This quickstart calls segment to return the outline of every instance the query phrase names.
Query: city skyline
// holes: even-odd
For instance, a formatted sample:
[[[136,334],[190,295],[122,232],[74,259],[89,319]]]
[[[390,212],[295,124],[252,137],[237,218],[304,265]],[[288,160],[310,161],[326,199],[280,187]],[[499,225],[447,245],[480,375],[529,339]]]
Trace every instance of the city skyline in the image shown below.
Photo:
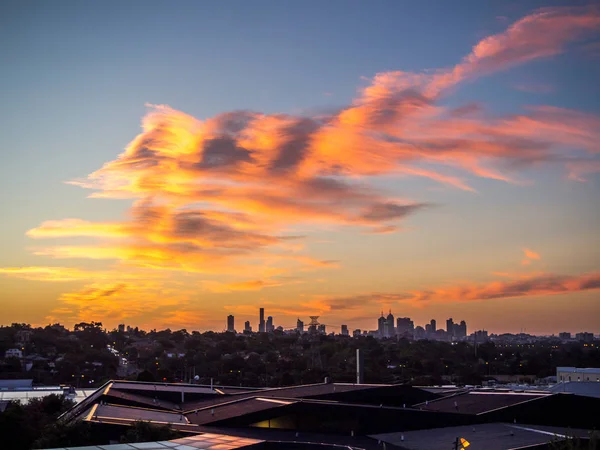
[[[157,1],[145,8],[117,3],[2,4],[1,50],[7,67],[1,78],[4,163],[0,167],[4,232],[0,234],[0,307],[2,324],[100,321],[110,327],[126,322],[145,328],[223,329],[224,317],[233,316],[239,332],[248,320],[256,332],[318,316],[326,328],[376,329],[379,312],[391,310],[415,323],[445,329],[450,316],[476,330],[541,334],[600,332],[600,254],[595,243],[600,241],[600,86],[600,10],[589,1],[534,1],[522,4],[419,2],[305,2],[286,6],[267,0],[230,8],[219,2],[182,2],[178,8]]]

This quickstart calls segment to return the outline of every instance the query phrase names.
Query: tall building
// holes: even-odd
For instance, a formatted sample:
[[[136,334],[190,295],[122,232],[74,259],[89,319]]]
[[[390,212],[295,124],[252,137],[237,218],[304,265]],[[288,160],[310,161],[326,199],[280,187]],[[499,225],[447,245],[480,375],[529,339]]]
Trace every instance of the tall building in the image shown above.
[[[395,335],[395,330],[394,317],[390,309],[388,315],[386,319],[387,328],[386,337],[391,337]]]
[[[250,324],[250,321],[247,321],[245,322],[244,331],[248,332],[252,332],[252,328]]]
[[[378,320],[378,333],[381,338],[385,337],[385,330],[387,322],[386,319],[383,314],[383,310],[381,313],[381,317]]]
[[[274,330],[273,320],[272,316],[268,316],[266,323],[266,327],[265,331],[268,332],[273,332]]]
[[[264,308],[260,308],[259,311],[259,332],[265,332],[266,330],[265,325],[264,312]]]
[[[449,337],[455,336],[454,335],[454,325],[452,317],[446,320],[446,330]]]
[[[324,324],[319,324],[317,329],[320,334],[326,334],[326,325]]]
[[[559,333],[559,338],[564,340],[568,340],[571,339],[571,333],[569,332],[563,332]]]
[[[234,316],[232,315],[228,315],[227,318],[227,331],[230,332],[235,332],[234,321]]]
[[[430,324],[430,328],[432,333],[435,333],[436,331],[436,321],[435,319],[431,319]]]
[[[409,317],[399,318],[401,317],[397,318],[397,324],[396,331],[398,335],[407,335],[412,336],[412,335],[414,331],[414,323]]]
[[[463,319],[460,323],[459,328],[459,337],[466,338],[467,334],[467,326],[465,321]]]
[[[341,335],[345,336],[349,336],[349,333],[347,325],[343,324],[341,326]]]
[[[296,330],[301,333],[305,332],[304,331],[304,322],[302,321],[298,318],[297,321],[297,325]]]
[[[125,324],[119,324],[118,326],[118,330],[120,333],[124,333],[125,331]]]

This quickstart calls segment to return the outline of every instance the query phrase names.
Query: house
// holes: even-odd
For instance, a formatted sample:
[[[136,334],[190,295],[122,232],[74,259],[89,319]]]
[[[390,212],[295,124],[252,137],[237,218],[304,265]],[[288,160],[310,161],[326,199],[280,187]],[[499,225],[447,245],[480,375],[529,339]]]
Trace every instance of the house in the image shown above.
[[[23,354],[21,349],[16,348],[12,348],[5,351],[5,359],[12,358],[16,358],[21,359],[23,358]]]

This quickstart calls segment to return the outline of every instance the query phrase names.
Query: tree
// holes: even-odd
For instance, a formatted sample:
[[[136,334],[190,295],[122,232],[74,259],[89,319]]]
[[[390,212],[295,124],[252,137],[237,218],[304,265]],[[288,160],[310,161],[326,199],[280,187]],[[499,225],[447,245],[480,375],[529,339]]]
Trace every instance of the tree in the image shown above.
[[[130,443],[154,441],[171,440],[183,437],[182,433],[173,429],[168,425],[156,425],[143,421],[138,421],[133,424],[121,438],[121,443]]]

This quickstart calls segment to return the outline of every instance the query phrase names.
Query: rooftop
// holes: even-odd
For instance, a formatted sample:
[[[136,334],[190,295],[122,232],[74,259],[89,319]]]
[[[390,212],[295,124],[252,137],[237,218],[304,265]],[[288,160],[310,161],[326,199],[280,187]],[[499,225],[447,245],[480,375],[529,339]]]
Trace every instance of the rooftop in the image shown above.
[[[490,423],[470,426],[449,427],[398,433],[387,433],[370,436],[373,438],[411,450],[449,450],[457,437],[466,439],[474,449],[479,448],[489,450],[507,450],[548,443],[554,440],[563,440],[567,436],[585,438],[589,436],[589,430],[569,429],[532,425],[520,425],[501,423]]]
[[[566,367],[557,367],[557,372],[573,372],[589,374],[596,374],[600,375],[600,368],[586,368]]]
[[[545,397],[552,394],[545,392],[527,392],[493,391],[469,391],[445,397],[416,405],[417,408],[430,411],[451,412],[466,414],[479,414],[494,410]]]
[[[216,449],[229,450],[247,447],[263,442],[257,439],[243,438],[221,434],[207,433],[203,433],[198,435],[185,438],[168,441],[150,442],[131,444],[124,444],[104,445],[80,447],[60,448],[51,450],[69,450],[73,448],[78,448],[81,450],[162,450],[166,449],[183,450],[193,450],[197,449],[216,450]]]

